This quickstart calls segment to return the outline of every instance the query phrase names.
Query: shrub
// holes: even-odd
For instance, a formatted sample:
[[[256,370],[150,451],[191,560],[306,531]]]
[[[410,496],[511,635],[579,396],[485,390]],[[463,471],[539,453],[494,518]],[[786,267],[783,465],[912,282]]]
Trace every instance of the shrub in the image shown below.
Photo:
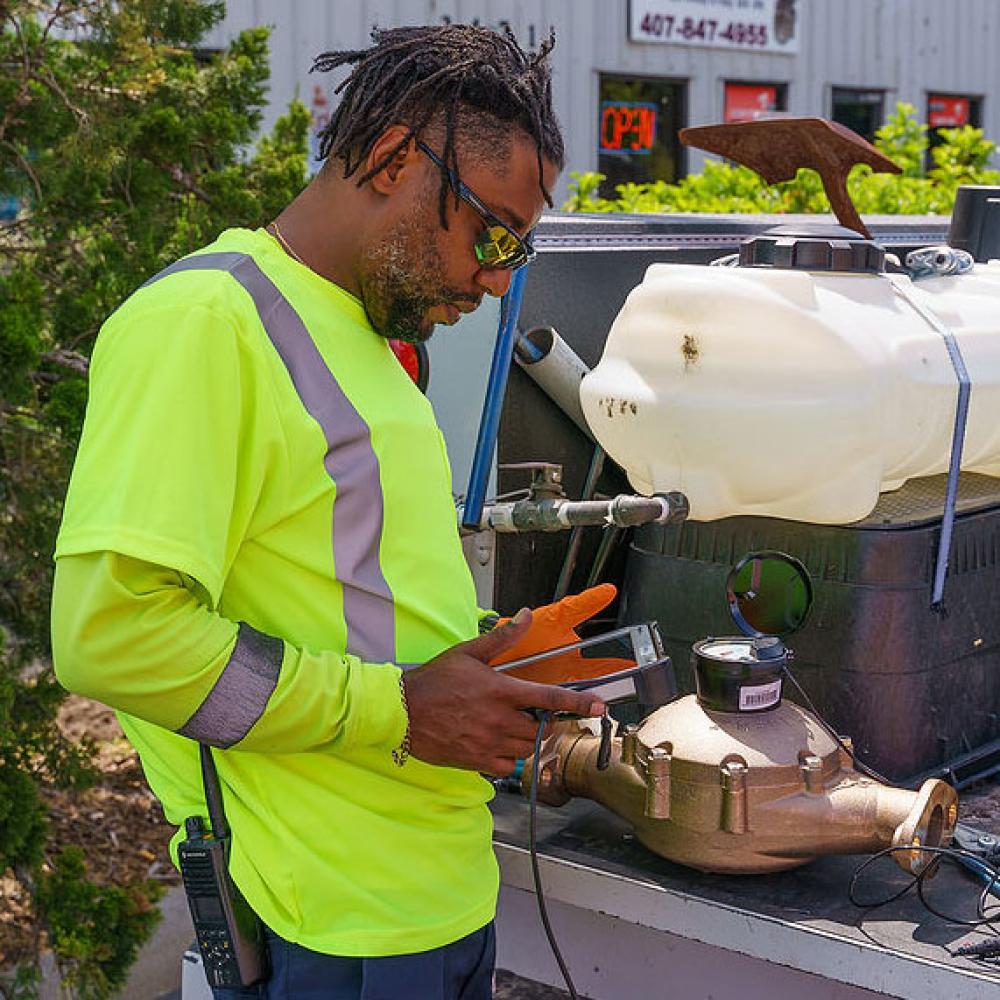
[[[873,173],[867,165],[856,165],[848,180],[848,192],[861,214],[950,214],[959,184],[998,184],[1000,173],[988,167],[996,144],[984,138],[982,130],[970,127],[939,130],[942,142],[931,150],[932,169],[926,170],[928,145],[927,126],[917,122],[913,105],[900,103],[887,123],[876,134],[875,145],[902,168],[899,175]],[[615,199],[601,198],[597,192],[605,176],[595,172],[571,172],[570,198],[562,207],[567,211],[594,212],[783,213],[827,213],[831,210],[818,174],[812,169],[800,169],[794,179],[771,186],[747,167],[709,159],[700,174],[690,175],[673,184],[658,181],[617,185]]]

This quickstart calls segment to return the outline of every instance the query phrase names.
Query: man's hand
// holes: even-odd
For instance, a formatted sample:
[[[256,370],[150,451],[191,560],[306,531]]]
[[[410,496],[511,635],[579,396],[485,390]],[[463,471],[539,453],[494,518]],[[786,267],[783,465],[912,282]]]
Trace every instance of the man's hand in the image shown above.
[[[534,708],[595,718],[603,714],[606,706],[593,695],[522,680],[496,672],[486,664],[520,640],[531,624],[531,612],[524,608],[514,619],[485,635],[450,648],[422,666],[403,675],[410,720],[411,755],[430,764],[467,769],[495,775],[510,775],[517,759],[532,755],[539,723],[525,710]]]

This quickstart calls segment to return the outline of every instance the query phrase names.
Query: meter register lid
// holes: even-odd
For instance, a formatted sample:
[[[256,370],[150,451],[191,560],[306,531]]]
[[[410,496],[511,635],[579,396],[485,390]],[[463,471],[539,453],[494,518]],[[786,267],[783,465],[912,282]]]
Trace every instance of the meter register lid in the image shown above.
[[[742,634],[751,637],[776,637],[783,638],[803,628],[813,601],[813,591],[810,576],[804,565],[794,557],[776,550],[761,550],[747,554],[738,561],[727,577],[726,594],[731,617]]]

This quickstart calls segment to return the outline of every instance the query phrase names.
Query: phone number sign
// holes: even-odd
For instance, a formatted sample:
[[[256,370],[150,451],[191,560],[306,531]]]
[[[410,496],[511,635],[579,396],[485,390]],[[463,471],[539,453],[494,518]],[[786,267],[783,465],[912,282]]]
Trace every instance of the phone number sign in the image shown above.
[[[710,47],[762,52],[796,53],[798,49],[798,25],[800,0],[656,0],[649,2],[629,1],[629,40],[633,42]]]

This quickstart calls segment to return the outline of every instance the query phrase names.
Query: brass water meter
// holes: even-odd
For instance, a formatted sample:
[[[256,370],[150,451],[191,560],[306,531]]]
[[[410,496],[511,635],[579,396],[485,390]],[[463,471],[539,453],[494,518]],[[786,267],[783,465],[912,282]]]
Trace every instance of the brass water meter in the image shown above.
[[[631,823],[640,842],[657,854],[701,870],[726,873],[772,872],[801,865],[820,855],[866,853],[889,847],[948,846],[954,833],[959,808],[955,790],[941,780],[927,780],[918,791],[892,787],[856,770],[848,740],[834,736],[816,716],[783,697],[790,652],[782,641],[804,623],[813,599],[808,574],[799,562],[781,553],[758,552],[741,559],[729,575],[726,594],[739,635],[701,639],[693,648],[697,693],[671,701],[613,739],[607,768],[597,768],[599,738],[573,724],[561,724],[545,742],[540,752],[538,800],[559,806],[575,795],[598,801]],[[918,873],[929,859],[925,852],[903,850],[893,856],[907,872]],[[529,793],[532,766],[523,769],[522,788]]]

